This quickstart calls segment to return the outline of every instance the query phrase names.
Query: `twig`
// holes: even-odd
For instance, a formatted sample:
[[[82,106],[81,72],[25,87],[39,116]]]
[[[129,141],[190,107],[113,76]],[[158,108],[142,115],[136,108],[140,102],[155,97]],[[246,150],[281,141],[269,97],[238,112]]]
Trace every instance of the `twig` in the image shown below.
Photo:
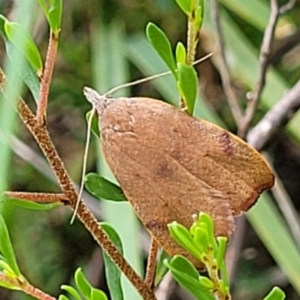
[[[230,243],[228,248],[226,252],[226,258],[225,256],[226,263],[226,267],[228,272],[229,280],[230,283],[234,282],[234,280],[240,255],[241,248],[243,243],[246,226],[246,219],[245,215],[240,215],[236,220],[236,229],[231,239],[230,238]]]
[[[224,49],[224,44],[223,37],[220,24],[220,18],[218,5],[217,0],[211,0],[211,18],[215,28],[215,34],[216,52],[215,56],[216,58],[217,66],[219,70],[222,82],[223,89],[233,116],[238,127],[243,116],[242,110],[237,99],[236,95],[234,91],[231,83],[230,76],[228,68],[226,61]]]
[[[0,281],[4,282],[15,287],[17,287],[25,293],[35,298],[35,299],[46,300],[53,300],[57,299],[47,294],[35,287],[31,285],[28,281],[22,280],[21,280],[18,278],[13,278],[8,276],[2,272],[0,272]]]
[[[274,174],[276,178],[275,184],[272,189],[272,192],[279,208],[283,215],[289,227],[295,242],[298,248],[299,251],[300,249],[300,226],[299,217],[297,212],[292,201],[285,188],[280,178],[274,169],[272,165],[271,159],[267,154],[263,154],[271,166],[273,170]]]
[[[61,193],[44,193],[26,192],[22,192],[6,191],[4,194],[5,197],[12,198],[16,198],[21,200],[38,202],[39,203],[51,203],[60,202],[64,203],[69,202],[65,194]]]
[[[297,0],[290,0],[289,2],[284,5],[280,8],[280,14],[284,14],[290,10],[295,6]]]
[[[157,243],[154,239],[155,238],[151,237],[151,241],[149,253],[148,258],[146,273],[145,280],[146,285],[151,289],[152,288],[153,288],[155,274],[156,266],[156,261],[158,250],[159,247]]]
[[[35,138],[57,177],[60,183],[60,185],[64,193],[70,201],[70,206],[75,209],[78,197],[76,190],[70,178],[65,169],[63,164],[56,151],[45,126],[38,126],[34,117],[34,116],[25,103],[20,99],[18,102],[18,112],[27,127]],[[98,223],[96,219],[88,209],[81,199],[78,206],[77,215],[78,217],[100,246],[102,246],[115,263],[128,278],[144,298],[145,299],[155,299],[153,292],[146,286],[140,277],[132,268],[125,259],[119,252],[115,246]]]
[[[22,120],[37,142],[44,154],[57,177],[60,184],[61,188],[69,201],[69,204],[74,211],[78,199],[78,195],[73,183],[66,170],[63,163],[58,155],[50,137],[46,127],[38,124],[34,115],[22,99],[19,99],[17,105],[17,111]],[[108,254],[115,263],[136,288],[143,298],[149,300],[155,299],[154,292],[148,288],[142,279],[128,263],[115,246],[98,223],[96,219],[86,206],[84,202],[80,199],[77,215],[80,221],[81,221],[97,242]],[[4,74],[0,74],[0,79],[5,78]],[[3,73],[0,68],[0,73]]]
[[[195,57],[197,42],[198,44],[198,31],[197,33],[194,24],[194,23],[189,17],[188,23],[187,42],[187,59],[186,63],[189,65],[192,65],[194,61]]]
[[[55,33],[51,31],[50,30],[50,35],[48,48],[46,57],[45,68],[43,74],[42,74],[40,90],[39,95],[39,100],[37,110],[37,122],[40,126],[43,123],[46,112],[49,92],[52,75],[58,47],[59,39],[59,33]]]
[[[247,138],[248,143],[250,144],[258,150],[261,150],[264,146],[278,129],[278,128],[293,116],[294,112],[300,108],[300,79],[279,102],[269,110],[260,122],[248,133]]]
[[[268,24],[264,33],[264,36],[260,52],[259,63],[259,68],[258,79],[253,92],[250,95],[249,102],[246,109],[244,118],[242,120],[241,125],[239,128],[239,136],[245,137],[255,112],[259,103],[260,97],[265,85],[266,74],[269,63],[269,57],[271,53],[271,48],[274,37],[274,33],[277,22],[279,15],[279,7],[278,0],[271,0],[270,15],[269,19]]]

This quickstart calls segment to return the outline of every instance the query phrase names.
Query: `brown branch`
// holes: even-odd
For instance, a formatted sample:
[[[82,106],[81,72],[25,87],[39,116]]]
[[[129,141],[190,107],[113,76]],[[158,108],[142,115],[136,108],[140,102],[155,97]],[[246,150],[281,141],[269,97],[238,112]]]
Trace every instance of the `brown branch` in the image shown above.
[[[43,123],[47,108],[48,98],[51,80],[55,62],[59,40],[59,33],[55,33],[51,31],[50,30],[50,35],[48,48],[46,57],[45,68],[41,79],[41,83],[39,95],[39,100],[37,110],[37,121],[40,126]]]
[[[46,300],[53,300],[57,299],[47,294],[35,287],[31,285],[28,281],[22,280],[21,280],[18,278],[13,278],[8,276],[2,272],[0,272],[0,281],[4,282],[18,288],[24,292],[25,293],[35,298],[35,299]]]
[[[146,272],[145,281],[146,285],[151,289],[152,287],[153,289],[154,281],[156,266],[156,260],[159,246],[152,236],[151,238],[151,243],[149,252],[148,257],[147,267]]]
[[[223,35],[221,30],[220,21],[219,9],[217,0],[211,0],[211,18],[215,28],[215,36],[216,52],[214,56],[216,59],[216,64],[219,70],[222,82],[223,89],[233,116],[238,127],[243,116],[242,110],[240,106],[237,98],[232,86],[229,72],[225,56],[224,47]]]
[[[34,115],[23,100],[19,98],[17,105],[17,111],[22,120],[37,142],[38,144],[56,175],[60,184],[61,188],[69,201],[69,203],[73,210],[75,209],[78,198],[78,194],[70,177],[65,168],[63,163],[57,153],[45,125],[39,125],[36,120]],[[121,254],[101,227],[96,219],[86,206],[84,202],[80,199],[77,215],[79,219],[93,236],[96,241],[108,254],[115,263],[135,287],[144,299],[149,300],[155,299],[153,290],[149,289],[142,279],[129,264]],[[4,74],[0,74],[0,79],[5,78]]]
[[[295,6],[297,0],[290,0],[290,1],[281,7],[280,8],[280,14],[284,14],[290,10],[294,8],[293,7]]]
[[[64,193],[70,201],[70,205],[74,210],[76,206],[78,195],[76,190],[61,160],[56,151],[45,126],[38,126],[34,116],[25,103],[20,99],[17,106],[19,115],[36,140],[56,175],[60,183],[60,185]],[[108,254],[120,269],[128,278],[144,298],[145,299],[155,299],[153,292],[146,285],[137,273],[132,268],[125,259],[119,252],[115,246],[98,223],[96,219],[88,209],[82,200],[80,200],[77,215],[80,220],[98,243]]]
[[[261,150],[270,139],[280,126],[287,122],[300,107],[300,79],[280,101],[276,104],[270,109],[259,123],[248,133],[247,138],[248,143],[250,144],[258,150]]]
[[[259,103],[260,98],[265,85],[266,74],[269,63],[269,57],[271,53],[271,47],[273,42],[275,29],[279,15],[279,7],[278,0],[271,0],[270,15],[269,19],[268,24],[265,30],[259,58],[259,68],[258,79],[253,92],[250,93],[250,97],[249,102],[246,109],[244,117],[239,128],[239,136],[245,137],[256,110]]]
[[[12,198],[16,198],[22,200],[31,201],[41,203],[51,203],[60,202],[64,203],[69,202],[65,194],[61,193],[44,193],[26,192],[22,192],[6,191],[4,194],[5,197]]]

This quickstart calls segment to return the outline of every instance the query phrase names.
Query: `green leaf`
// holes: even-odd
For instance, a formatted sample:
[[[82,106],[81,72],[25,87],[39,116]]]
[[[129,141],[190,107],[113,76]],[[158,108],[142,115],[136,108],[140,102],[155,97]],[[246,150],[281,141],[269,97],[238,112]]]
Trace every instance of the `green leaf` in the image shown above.
[[[50,7],[48,8],[46,3],[45,0],[39,0],[39,3],[46,17],[48,22],[51,29],[54,33],[59,33],[61,25],[62,7],[62,0],[50,0]]]
[[[179,266],[183,265],[183,261],[185,260],[186,262],[184,266],[184,270],[188,270],[189,273],[191,271],[191,267],[187,267],[189,263],[192,267],[192,265],[188,260],[183,257],[181,257],[179,263],[177,261],[180,256],[175,256],[170,262],[170,263],[166,261],[166,264],[170,270],[175,280],[183,287],[196,297],[196,299],[203,300],[215,300],[215,298],[213,294],[199,282],[199,277],[198,273],[196,279],[196,274],[192,271],[192,276],[188,273],[177,268],[177,266]],[[172,265],[175,264],[175,266]]]
[[[103,252],[104,261],[105,265],[105,271],[107,282],[109,288],[110,294],[112,300],[123,300],[124,298],[121,283],[121,273],[119,269],[107,254],[106,252]],[[102,228],[110,238],[121,254],[123,254],[123,249],[121,240],[118,234],[113,227],[108,224],[108,223],[103,222],[99,224]]]
[[[20,24],[6,20],[5,19],[4,27],[5,33],[9,41],[24,55],[36,72],[41,71],[43,66],[41,57],[38,49],[35,43],[29,34],[24,29]],[[23,41],[26,44],[23,48]]]
[[[43,203],[38,203],[31,201],[24,200],[18,199],[5,199],[0,201],[0,204],[11,205],[22,207],[28,209],[40,211],[43,211],[52,209],[62,205],[63,204],[59,202],[53,203],[49,203],[41,204]]]
[[[5,259],[9,266],[13,271],[17,277],[21,275],[15,256],[13,248],[11,242],[6,224],[2,216],[0,214],[0,251]]]
[[[99,199],[102,198],[107,200],[118,201],[127,201],[127,200],[121,188],[113,183],[104,178],[97,174],[93,173],[90,173],[86,175],[85,180],[85,186],[89,192]]]
[[[8,20],[1,15],[0,16],[0,32],[4,39],[6,48],[7,56],[9,57],[10,61],[13,61],[11,55],[15,50],[21,56],[25,57],[26,62],[24,67],[23,67],[21,71],[18,67],[13,64],[13,67],[15,67],[16,72],[23,80],[31,92],[33,96],[35,101],[38,102],[40,85],[39,80],[37,74],[37,70],[33,68],[31,64],[27,59],[24,54],[24,50],[22,54],[9,40],[5,31],[4,27],[4,23]]]
[[[178,85],[180,93],[186,104],[189,114],[193,115],[193,112],[197,95],[198,84],[198,80],[196,72],[192,66],[187,65],[179,63],[177,72],[178,76]]]
[[[204,276],[200,276],[199,279],[200,284],[211,290],[212,289],[214,288],[214,283],[208,278]]]
[[[176,67],[172,51],[171,45],[167,37],[163,31],[153,23],[149,23],[147,26],[146,30],[146,34],[149,41],[157,52],[161,57],[167,65],[175,77],[176,78],[177,78],[176,71]]]
[[[196,31],[200,31],[203,21],[203,6],[200,5],[195,11],[195,17],[194,22]]]
[[[181,9],[185,14],[189,15],[191,14],[193,9],[191,4],[191,0],[176,0],[176,2]]]
[[[163,250],[162,250],[159,257],[157,264],[155,276],[154,282],[154,286],[157,286],[161,280],[165,275],[168,271],[168,269],[164,262],[166,260],[170,260],[170,256]]]
[[[75,278],[76,285],[81,294],[86,298],[89,299],[91,293],[92,287],[91,285],[86,278],[83,273],[81,269],[82,268],[78,268],[75,273],[74,279]]]
[[[98,289],[93,288],[91,292],[90,300],[106,300],[108,299],[105,293],[102,291]]]
[[[270,292],[264,299],[265,300],[282,300],[286,298],[285,295],[285,293],[278,287],[274,287]]]
[[[98,115],[96,114],[94,114],[91,125],[91,129],[92,131],[96,136],[96,137],[100,138],[100,134],[99,127],[98,123],[99,123],[98,119]],[[87,112],[86,117],[87,123],[89,119],[92,111],[88,111],[90,112]]]
[[[71,300],[69,298],[64,295],[60,295],[58,299],[59,300]]]
[[[194,229],[194,235],[193,239],[195,244],[200,251],[203,252],[207,253],[209,248],[208,237],[207,229],[206,231],[204,228],[198,227]]]
[[[179,63],[185,64],[186,62],[186,50],[184,45],[180,42],[178,42],[176,48],[176,61],[177,65]]]
[[[171,259],[170,264],[172,266],[173,270],[174,268],[186,273],[193,278],[197,280],[199,279],[199,274],[195,267],[194,266],[189,260],[182,256],[176,255]]]
[[[61,289],[66,291],[67,292],[76,300],[81,300],[81,298],[79,294],[72,286],[67,285],[63,285],[62,284]]]
[[[201,258],[199,250],[195,245],[192,237],[189,231],[185,227],[180,224],[176,222],[171,222],[173,223],[168,224],[168,228],[171,235],[175,241],[185,249],[189,251],[194,257],[200,260],[201,260]]]
[[[209,244],[213,247],[216,252],[218,248],[218,245],[215,238],[214,233],[214,224],[212,219],[208,214],[201,212],[200,211],[199,218],[200,223],[204,223],[206,227],[207,231],[207,235]]]

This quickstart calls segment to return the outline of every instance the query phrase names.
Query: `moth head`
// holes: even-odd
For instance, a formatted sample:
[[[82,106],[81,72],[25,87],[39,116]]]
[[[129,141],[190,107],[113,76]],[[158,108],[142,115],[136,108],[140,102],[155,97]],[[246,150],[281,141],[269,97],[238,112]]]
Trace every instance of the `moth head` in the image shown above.
[[[101,95],[96,91],[93,89],[88,87],[84,87],[83,92],[83,93],[86,98],[93,106],[93,107],[97,112],[100,117],[102,115],[105,108],[113,102],[114,102],[114,98],[110,98],[106,95]]]

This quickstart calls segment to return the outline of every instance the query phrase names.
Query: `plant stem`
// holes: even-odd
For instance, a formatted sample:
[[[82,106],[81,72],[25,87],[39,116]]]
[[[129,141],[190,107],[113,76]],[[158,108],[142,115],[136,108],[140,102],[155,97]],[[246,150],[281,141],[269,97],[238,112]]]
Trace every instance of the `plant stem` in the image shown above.
[[[14,198],[28,201],[32,201],[40,203],[49,203],[62,202],[64,203],[69,201],[65,195],[66,194],[60,193],[40,193],[26,192],[22,192],[6,191],[3,196],[10,198]]]
[[[46,57],[45,68],[41,79],[41,83],[39,96],[39,100],[37,110],[37,122],[40,126],[43,122],[44,118],[46,114],[48,99],[49,92],[52,75],[55,61],[57,53],[57,51],[59,40],[59,33],[55,33],[51,31],[50,30],[50,35],[48,48]]]
[[[151,289],[153,287],[155,274],[156,266],[156,259],[159,247],[157,243],[154,239],[155,238],[151,237],[151,241],[150,250],[149,250],[147,266],[145,280],[146,285]]]
[[[4,282],[15,287],[16,287],[21,290],[25,293],[37,299],[44,300],[55,300],[56,298],[49,295],[45,293],[37,288],[33,286],[27,281],[23,279],[15,278],[10,277],[5,274],[1,272],[0,273],[0,281]]]

